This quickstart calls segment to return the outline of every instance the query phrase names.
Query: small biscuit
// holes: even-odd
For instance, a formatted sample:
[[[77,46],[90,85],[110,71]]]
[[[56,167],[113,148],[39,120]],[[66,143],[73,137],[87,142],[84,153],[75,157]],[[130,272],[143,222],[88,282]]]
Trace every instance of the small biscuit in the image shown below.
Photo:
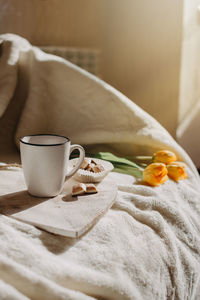
[[[94,173],[98,173],[103,171],[104,170],[103,166],[99,165],[94,165],[96,166],[92,166],[94,167],[92,168]]]
[[[91,160],[92,159],[87,159],[85,158],[80,168],[82,169],[86,169],[89,164],[90,164]]]
[[[97,193],[98,191],[95,185],[91,183],[92,184],[86,184],[86,193],[88,194]]]
[[[95,166],[96,165],[98,164],[93,160],[91,160],[91,164],[92,162]]]
[[[81,183],[77,184],[72,187],[72,196],[82,195],[85,194],[86,190],[86,188],[85,184]]]
[[[91,171],[92,173],[92,168],[91,164],[88,164],[86,168],[84,169],[87,171]]]

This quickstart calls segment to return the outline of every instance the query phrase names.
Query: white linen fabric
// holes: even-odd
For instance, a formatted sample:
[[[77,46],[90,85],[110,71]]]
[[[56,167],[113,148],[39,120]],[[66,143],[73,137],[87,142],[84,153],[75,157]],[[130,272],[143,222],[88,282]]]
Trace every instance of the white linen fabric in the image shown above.
[[[111,299],[115,300],[132,299],[200,299],[200,183],[199,176],[190,158],[160,124],[123,95],[102,81],[64,60],[44,53],[18,36],[8,34],[0,36],[0,41],[3,48],[0,63],[4,70],[0,70],[0,80],[8,75],[8,81],[5,80],[5,89],[0,90],[0,114],[4,117],[12,99],[19,99],[17,93],[24,97],[25,104],[17,126],[16,139],[20,136],[33,133],[55,133],[69,136],[73,143],[83,144],[87,149],[94,151],[106,149],[120,155],[151,154],[155,150],[167,148],[172,150],[187,164],[188,179],[177,182],[170,180],[158,187],[150,187],[128,175],[113,173],[108,174],[118,185],[118,197],[113,207],[98,222],[95,226],[79,239],[71,239],[51,234],[0,214],[0,299],[84,299]],[[0,200],[5,202],[4,194],[19,192],[23,187],[21,183],[23,179],[21,171],[0,171]],[[9,56],[12,56],[16,66],[12,69]],[[26,74],[26,79],[23,83],[21,73]]]

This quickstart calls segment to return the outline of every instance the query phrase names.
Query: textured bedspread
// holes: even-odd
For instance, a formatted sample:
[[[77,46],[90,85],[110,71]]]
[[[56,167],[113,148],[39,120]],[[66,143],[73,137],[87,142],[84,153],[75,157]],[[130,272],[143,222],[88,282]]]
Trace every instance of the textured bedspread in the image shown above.
[[[187,165],[188,179],[177,182],[169,180],[163,185],[153,188],[128,175],[113,173],[108,175],[118,184],[118,196],[114,205],[96,225],[79,239],[71,239],[51,234],[0,214],[0,299],[74,299],[78,300],[95,299],[129,300],[138,299],[158,300],[163,299],[200,299],[200,180],[192,162],[185,152],[157,122],[123,95],[102,81],[59,58],[45,54],[21,38],[11,35],[0,36],[3,43],[3,50],[0,60],[0,83],[4,82],[0,91],[0,115],[4,117],[12,100],[18,101],[20,94],[25,103],[16,128],[16,140],[22,135],[30,133],[51,132],[70,136],[73,143],[82,143],[89,151],[108,150],[120,155],[151,154],[156,150],[165,148],[172,149]],[[0,174],[0,202],[4,199],[4,194],[17,192],[22,188],[19,183],[22,178],[22,171],[2,170]],[[23,92],[23,81],[19,82],[25,76]]]

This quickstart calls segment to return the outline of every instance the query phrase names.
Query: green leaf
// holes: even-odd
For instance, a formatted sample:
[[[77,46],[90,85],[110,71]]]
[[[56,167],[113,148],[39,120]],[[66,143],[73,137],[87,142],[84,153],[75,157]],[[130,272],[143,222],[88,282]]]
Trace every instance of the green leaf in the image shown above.
[[[113,171],[127,174],[132,175],[138,178],[142,178],[142,176],[144,168],[143,168],[138,164],[127,159],[122,157],[118,157],[115,155],[109,152],[98,152],[100,153],[93,154],[89,154],[86,156],[102,159],[110,162],[114,165],[114,169]]]

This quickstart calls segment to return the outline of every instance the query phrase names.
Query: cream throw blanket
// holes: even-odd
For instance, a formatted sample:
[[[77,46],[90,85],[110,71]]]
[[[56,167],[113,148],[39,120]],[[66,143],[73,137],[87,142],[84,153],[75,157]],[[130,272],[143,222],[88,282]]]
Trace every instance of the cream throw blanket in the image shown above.
[[[200,299],[200,180],[193,163],[184,151],[156,121],[123,95],[105,83],[61,58],[46,54],[29,44],[26,40],[14,35],[1,35],[0,40],[1,49],[0,66],[0,113],[2,120],[9,109],[10,102],[17,99],[25,103],[16,131],[16,142],[21,135],[33,133],[56,133],[69,136],[73,143],[82,143],[89,151],[106,150],[122,155],[151,154],[154,150],[164,148],[173,149],[181,159],[187,163],[189,178],[178,183],[168,180],[164,185],[154,188],[139,183],[131,176],[114,173],[108,174],[118,185],[118,196],[115,204],[99,221],[91,230],[79,239],[74,240],[51,234],[5,216],[0,215],[0,299],[70,299],[82,300],[91,299],[110,299],[115,300],[132,299],[181,299]],[[16,192],[21,189],[22,171],[0,171],[0,195]]]

